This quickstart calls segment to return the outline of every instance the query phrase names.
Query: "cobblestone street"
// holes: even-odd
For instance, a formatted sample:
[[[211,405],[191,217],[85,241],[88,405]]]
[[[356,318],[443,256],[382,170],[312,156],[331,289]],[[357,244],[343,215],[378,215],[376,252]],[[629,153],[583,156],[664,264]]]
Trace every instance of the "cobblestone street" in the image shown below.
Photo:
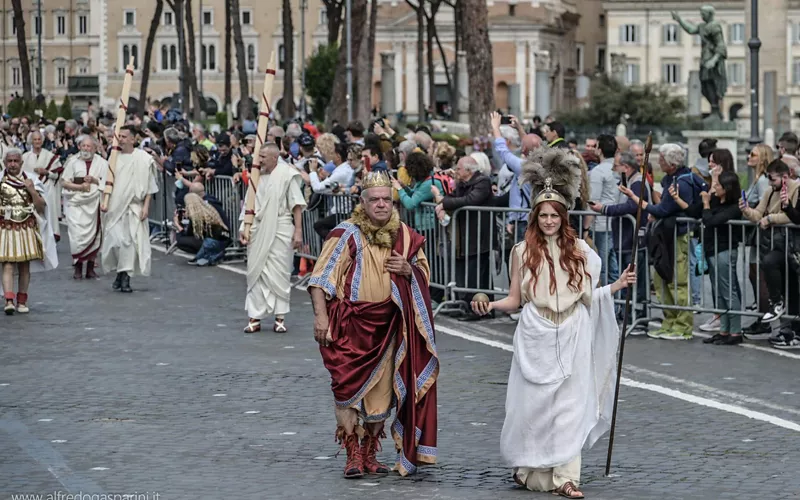
[[[60,269],[32,277],[30,314],[0,318],[0,499],[16,494],[53,492],[127,494],[159,492],[159,500],[208,498],[213,499],[463,499],[554,498],[517,489],[499,456],[499,436],[503,421],[513,324],[508,318],[470,324],[437,318],[439,352],[442,364],[439,382],[439,463],[412,478],[387,477],[348,481],[341,478],[345,453],[338,456],[329,379],[312,336],[313,317],[308,293],[295,290],[287,334],[243,334],[245,282],[241,265],[201,268],[188,267],[184,258],[154,251],[153,276],[132,279],[133,295],[112,293],[110,276],[91,282],[71,280],[67,242],[60,243]],[[796,384],[800,355],[770,349],[765,342],[730,348],[702,345],[700,337],[690,342],[670,342],[630,336],[626,345],[626,365],[611,478],[603,477],[607,438],[583,456],[583,491],[589,499],[800,498],[800,478],[794,475],[800,455],[800,389]],[[393,464],[393,445],[387,438],[381,458]]]

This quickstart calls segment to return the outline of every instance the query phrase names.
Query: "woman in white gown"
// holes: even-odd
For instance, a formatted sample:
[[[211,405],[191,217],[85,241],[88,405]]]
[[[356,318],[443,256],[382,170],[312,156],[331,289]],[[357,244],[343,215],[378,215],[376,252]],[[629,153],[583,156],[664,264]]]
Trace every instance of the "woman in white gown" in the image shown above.
[[[631,266],[624,271],[616,283],[597,289],[601,267],[600,257],[569,226],[567,197],[555,190],[551,178],[547,177],[543,191],[537,188],[534,175],[534,200],[524,241],[516,245],[512,252],[512,280],[508,297],[495,302],[472,302],[472,309],[483,316],[493,310],[512,313],[523,307],[514,337],[512,363],[509,377],[505,419],[501,436],[501,455],[513,469],[513,478],[518,484],[534,491],[549,491],[568,498],[584,498],[578,487],[580,480],[581,450],[590,447],[609,429],[613,400],[619,330],[615,318],[613,294],[636,281]],[[570,161],[569,153],[539,153],[551,166]]]

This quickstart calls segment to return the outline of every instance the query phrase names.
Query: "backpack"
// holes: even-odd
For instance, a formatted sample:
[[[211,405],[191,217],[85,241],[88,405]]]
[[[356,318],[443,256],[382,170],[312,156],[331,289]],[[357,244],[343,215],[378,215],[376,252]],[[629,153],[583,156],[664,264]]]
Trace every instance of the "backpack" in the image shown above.
[[[447,175],[440,172],[436,173],[432,176],[434,181],[439,181],[442,187],[442,195],[447,196],[452,194],[454,190],[453,185],[452,178]]]
[[[692,172],[685,174],[681,175],[675,179],[677,183],[681,181],[680,180],[689,177],[688,181],[691,183],[692,191],[692,200],[683,200],[691,205],[698,202],[700,198],[700,192],[709,192],[709,185],[699,176]]]

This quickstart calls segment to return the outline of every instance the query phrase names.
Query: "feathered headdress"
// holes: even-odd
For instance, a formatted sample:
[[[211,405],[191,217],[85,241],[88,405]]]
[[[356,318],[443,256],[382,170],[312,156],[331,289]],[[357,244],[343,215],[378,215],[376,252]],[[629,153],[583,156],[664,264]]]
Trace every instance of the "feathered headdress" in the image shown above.
[[[530,183],[532,187],[531,196],[532,201],[531,208],[535,208],[540,203],[546,201],[558,201],[569,210],[573,208],[576,199],[580,194],[581,172],[580,160],[570,151],[560,148],[546,148],[542,147],[532,152],[523,166],[522,177],[524,182]]]

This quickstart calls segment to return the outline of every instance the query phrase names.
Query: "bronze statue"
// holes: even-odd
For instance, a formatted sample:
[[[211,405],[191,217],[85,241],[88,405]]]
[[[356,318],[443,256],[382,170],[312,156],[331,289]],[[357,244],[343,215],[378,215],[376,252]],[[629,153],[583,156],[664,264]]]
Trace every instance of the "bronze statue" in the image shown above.
[[[701,59],[700,76],[702,95],[707,99],[711,106],[711,116],[721,120],[720,103],[727,90],[726,61],[727,53],[722,26],[714,18],[715,10],[711,5],[701,6],[701,15],[703,22],[696,25],[683,21],[675,11],[671,12],[673,19],[678,22],[683,29],[691,35],[699,35],[701,39]]]

